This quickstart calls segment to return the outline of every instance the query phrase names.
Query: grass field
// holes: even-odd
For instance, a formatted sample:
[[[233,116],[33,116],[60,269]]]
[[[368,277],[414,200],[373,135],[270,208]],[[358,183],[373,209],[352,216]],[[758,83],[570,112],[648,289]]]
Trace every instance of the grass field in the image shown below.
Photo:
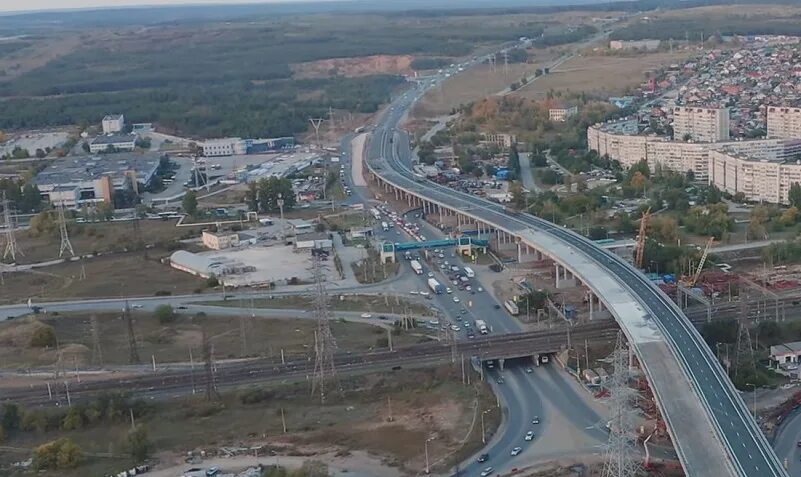
[[[87,224],[69,223],[69,237],[76,256],[114,251],[122,251],[133,248],[137,240],[133,222],[103,222]],[[60,236],[57,227],[50,233],[35,234],[30,230],[23,230],[17,233],[17,241],[24,255],[18,256],[17,264],[25,264],[58,259],[60,243]],[[152,246],[171,242],[176,240],[199,236],[201,227],[176,227],[174,220],[165,221],[157,220],[138,220],[139,238],[143,244]]]
[[[462,386],[458,367],[447,367],[385,372],[362,376],[340,378],[344,394],[329,392],[324,406],[320,406],[319,395],[310,396],[308,383],[285,385],[266,390],[255,388],[224,394],[219,403],[210,404],[200,398],[176,400],[165,404],[152,404],[146,413],[137,417],[137,423],[146,427],[151,441],[164,461],[178,458],[188,450],[203,449],[214,453],[219,446],[264,445],[267,451],[284,455],[309,455],[334,451],[344,455],[353,450],[364,450],[411,474],[419,472],[424,468],[423,442],[427,436],[438,436],[428,446],[431,461],[436,462],[456,452],[463,457],[475,451],[481,443],[480,426],[476,424],[476,409],[483,409],[496,401],[487,386],[478,381],[478,385]],[[121,441],[130,425],[125,419],[69,432],[19,433],[11,437],[5,444],[18,448],[29,448],[61,436],[70,437],[88,453],[108,452],[118,457],[110,459],[90,457],[81,468],[61,473],[43,473],[38,475],[68,477],[100,475],[119,470],[126,460]],[[490,435],[497,426],[499,412],[489,412],[484,420]],[[0,454],[0,462],[24,458],[24,454]],[[254,403],[244,404],[244,396],[258,396]],[[287,431],[283,433],[281,414],[283,410]],[[388,399],[392,404],[392,419],[389,421]]]
[[[151,296],[159,291],[174,294],[184,294],[204,289],[206,285],[205,280],[174,269],[160,262],[157,257],[170,255],[165,249],[152,249],[148,251],[150,259],[145,259],[142,252],[136,252],[108,255],[84,260],[86,279],[81,280],[81,262],[69,262],[27,272],[4,274],[4,284],[0,285],[0,304],[18,303],[28,299],[45,300],[113,297],[128,296]]]
[[[152,354],[158,362],[189,361],[190,348],[196,357],[200,356],[203,327],[211,338],[218,359],[242,357],[242,346],[239,317],[225,316],[198,316],[178,315],[174,322],[162,325],[156,317],[148,313],[133,313],[139,356],[148,363]],[[0,323],[0,367],[9,368],[53,365],[58,358],[55,349],[29,348],[31,332],[41,323],[53,326],[67,367],[92,363],[93,335],[90,314],[59,314],[38,316]],[[309,356],[313,354],[314,332],[316,325],[313,320],[252,318],[247,315],[245,349],[247,356],[277,357],[284,350],[285,356]],[[126,327],[120,313],[96,313],[104,365],[128,364],[129,352]],[[364,351],[377,346],[386,347],[386,330],[369,324],[334,321],[331,326],[340,351]],[[407,333],[398,333],[393,338],[393,346],[402,346],[419,342],[426,339]]]
[[[644,82],[646,72],[688,58],[689,52],[676,52],[674,53],[657,53],[627,57],[609,56],[578,56],[564,63],[547,75],[530,83],[513,94],[532,99],[543,99],[550,90],[561,91],[583,92],[605,96],[609,95],[622,94]]]
[[[333,296],[330,301],[330,309],[337,311],[351,311],[399,314],[403,313],[407,310],[411,313],[417,315],[430,315],[431,311],[427,306],[394,296],[349,295]],[[255,299],[252,303],[255,308],[300,309],[308,309],[312,306],[311,297],[301,296],[278,296],[271,299]],[[244,306],[250,306],[250,301],[243,304],[237,301],[228,300],[228,301],[209,302],[208,305],[237,307]]]

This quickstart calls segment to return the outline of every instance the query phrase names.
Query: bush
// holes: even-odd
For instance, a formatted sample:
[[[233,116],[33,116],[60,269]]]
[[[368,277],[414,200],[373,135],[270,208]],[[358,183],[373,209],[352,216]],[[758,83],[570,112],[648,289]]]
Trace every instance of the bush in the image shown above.
[[[244,391],[239,395],[239,399],[242,404],[255,404],[259,403],[273,399],[274,395],[272,391],[265,389],[257,388]]]
[[[171,296],[171,291],[160,290],[155,292],[154,296]]]
[[[77,467],[83,459],[83,454],[80,448],[71,440],[67,438],[62,438],[55,441],[44,444],[38,447],[34,450],[33,463],[34,470],[56,470],[71,469]]]
[[[145,461],[149,456],[152,450],[152,444],[149,439],[147,431],[143,426],[138,425],[127,433],[125,445],[135,464]]]
[[[212,288],[216,287],[219,285],[219,281],[216,276],[212,275],[206,280],[206,283],[207,287]]]
[[[154,314],[158,320],[162,324],[166,324],[171,323],[175,321],[176,315],[171,305],[161,305],[156,308]]]
[[[31,336],[30,342],[30,346],[36,348],[41,348],[52,347],[56,345],[56,336],[54,328],[50,325],[40,324],[36,328]]]

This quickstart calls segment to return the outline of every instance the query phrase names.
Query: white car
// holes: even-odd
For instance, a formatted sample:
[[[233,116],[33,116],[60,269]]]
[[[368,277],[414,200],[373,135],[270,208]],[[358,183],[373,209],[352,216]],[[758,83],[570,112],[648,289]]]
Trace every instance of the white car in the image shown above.
[[[479,292],[483,292],[484,291],[482,287],[477,287],[477,291]]]
[[[372,315],[369,313],[363,313],[362,315],[361,313],[361,318],[367,319],[372,318]]]
[[[494,470],[493,467],[487,467],[480,473],[481,477],[487,477],[491,475]]]
[[[458,296],[454,296],[453,299],[453,300],[455,303],[459,303],[460,302],[460,298],[459,300]]]
[[[433,278],[434,277],[434,273],[432,272],[428,272],[428,274],[427,274],[429,278]]]
[[[522,448],[518,446],[518,447],[513,448],[511,452],[511,456],[516,456],[518,455],[522,452]]]
[[[535,416],[532,420],[532,424],[534,424],[536,425],[540,423],[540,421],[538,416]]]
[[[452,292],[452,290],[449,286],[447,289],[446,287],[446,292],[447,294],[451,294]]]
[[[532,441],[534,437],[534,432],[532,431],[528,431],[525,436],[524,439],[526,441]]]
[[[461,328],[459,326],[455,325],[451,325],[450,328],[452,331],[457,332],[461,330]]]
[[[143,308],[143,305],[139,304],[133,304],[132,307],[134,309],[139,309]]]

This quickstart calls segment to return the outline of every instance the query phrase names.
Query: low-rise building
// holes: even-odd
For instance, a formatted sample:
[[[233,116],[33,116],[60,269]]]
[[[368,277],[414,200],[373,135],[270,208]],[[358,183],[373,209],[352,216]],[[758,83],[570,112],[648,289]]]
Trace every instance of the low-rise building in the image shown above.
[[[295,235],[297,235],[313,231],[314,223],[301,219],[290,219],[286,221],[290,224],[290,225]]]
[[[770,360],[778,365],[799,364],[799,356],[801,356],[801,341],[794,342],[784,343],[781,344],[770,346]]]
[[[631,41],[615,40],[610,41],[609,48],[613,50],[629,50],[634,49],[646,51],[653,51],[658,49],[661,45],[661,41],[657,39],[646,39],[642,40]]]
[[[105,152],[107,152],[111,146],[115,152],[126,151],[132,151],[135,149],[135,145],[137,138],[137,134],[108,134],[106,135],[98,136],[90,142],[90,152],[94,154]]]
[[[247,141],[240,138],[225,138],[206,141],[200,144],[203,156],[208,157],[217,157],[248,154]]]
[[[102,123],[102,129],[104,134],[108,135],[122,132],[125,127],[125,122],[124,115],[120,114],[115,115],[107,115],[103,118]]]
[[[238,246],[240,242],[239,234],[235,232],[218,232],[202,231],[202,243],[208,248],[215,250],[221,250]]]
[[[552,121],[562,122],[565,121],[570,117],[578,113],[578,109],[576,105],[570,106],[563,104],[558,103],[552,104],[549,108],[549,119]]]
[[[117,153],[91,157],[68,157],[55,160],[35,177],[34,181],[38,187],[44,199],[54,205],[62,205],[71,208],[102,202],[112,203],[114,191],[121,191],[130,188],[136,191],[147,186],[152,180],[158,170],[161,155],[156,153]]]
[[[295,245],[294,243],[295,250],[309,250],[314,249],[329,250],[333,248],[333,241],[327,233],[323,232],[311,232],[309,233],[300,234],[295,237]]]
[[[514,134],[498,133],[487,133],[483,135],[484,137],[483,142],[495,145],[502,149],[508,149],[517,142],[517,138]]]

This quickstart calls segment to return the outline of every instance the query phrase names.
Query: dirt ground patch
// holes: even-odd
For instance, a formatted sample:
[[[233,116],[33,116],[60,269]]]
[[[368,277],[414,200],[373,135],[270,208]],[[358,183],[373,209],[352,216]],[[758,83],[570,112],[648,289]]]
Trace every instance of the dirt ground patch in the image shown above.
[[[162,324],[151,313],[132,313],[139,357],[148,362],[155,355],[157,363],[176,362],[188,362],[190,349],[199,360],[204,327],[215,347],[215,354],[221,359],[242,357],[243,345],[241,338],[239,318],[230,316],[200,316],[178,315],[174,323]],[[91,314],[60,314],[31,317],[0,323],[0,367],[12,368],[50,366],[56,363],[59,355],[55,348],[43,349],[30,347],[31,336],[38,327],[48,325],[54,328],[65,368],[93,364],[93,335]],[[313,356],[314,333],[316,326],[313,320],[268,318],[253,318],[247,316],[244,323],[246,334],[244,346],[245,356],[279,357],[282,349],[287,358]],[[103,365],[128,364],[129,354],[126,324],[119,313],[97,313],[96,317]],[[387,330],[367,324],[335,321],[330,325],[340,351],[365,351],[370,349],[387,347]],[[393,335],[393,345],[400,348],[426,339],[410,333],[399,332]]]
[[[357,77],[381,74],[396,74],[403,75],[412,73],[411,63],[414,57],[410,55],[373,55],[375,56],[327,59],[303,63],[298,63],[291,65],[295,77],[303,79],[308,78],[325,78],[335,76]]]
[[[540,78],[517,91],[513,94],[532,99],[541,99],[551,90],[582,92],[603,95],[622,94],[644,82],[646,72],[687,58],[690,53],[682,52],[674,53],[657,53],[627,57],[607,56],[577,56],[559,66],[548,75]]]
[[[166,250],[150,249],[146,259],[142,252],[136,252],[106,255],[84,260],[86,279],[81,280],[81,263],[77,261],[64,263],[27,272],[17,272],[4,275],[4,284],[0,286],[0,304],[18,303],[28,299],[43,300],[115,297],[126,296],[151,296],[160,291],[175,294],[185,294],[204,289],[207,281],[177,270],[160,262],[159,258],[169,256]]]
[[[455,365],[436,368],[408,370],[340,378],[342,393],[329,392],[325,405],[320,405],[319,395],[310,395],[308,382],[267,388],[254,387],[224,394],[218,404],[210,404],[199,398],[149,404],[144,412],[137,417],[137,424],[144,425],[162,461],[171,461],[190,450],[205,450],[209,458],[218,455],[220,446],[264,445],[263,454],[302,455],[314,459],[314,454],[337,452],[338,456],[362,450],[412,474],[421,471],[424,464],[423,442],[426,436],[437,436],[428,446],[432,463],[461,447],[466,434],[479,434],[474,423],[477,396],[492,403],[487,386],[478,381],[478,385],[462,386],[460,370]],[[103,452],[124,455],[121,441],[130,425],[126,419],[91,426],[80,430],[57,433],[71,437],[86,453]],[[58,476],[104,475],[119,468],[119,461],[89,457],[83,467]],[[29,448],[54,438],[57,431],[16,433],[5,445]],[[448,422],[446,427],[433,415],[448,408]],[[11,455],[0,455],[0,464],[11,459]],[[475,452],[470,440],[465,452]],[[389,415],[388,402],[392,402],[392,420]],[[288,432],[283,432],[282,415]],[[17,461],[23,456],[13,455]]]
[[[524,76],[532,75],[545,59],[535,58],[535,63],[517,64],[511,64],[508,68],[508,73],[504,73],[502,64],[492,71],[489,65],[478,65],[448,79],[444,84],[429,91],[414,107],[411,114],[411,118],[422,118],[439,116],[451,113],[453,109],[501,91]],[[548,53],[543,53],[541,57],[546,58]]]

